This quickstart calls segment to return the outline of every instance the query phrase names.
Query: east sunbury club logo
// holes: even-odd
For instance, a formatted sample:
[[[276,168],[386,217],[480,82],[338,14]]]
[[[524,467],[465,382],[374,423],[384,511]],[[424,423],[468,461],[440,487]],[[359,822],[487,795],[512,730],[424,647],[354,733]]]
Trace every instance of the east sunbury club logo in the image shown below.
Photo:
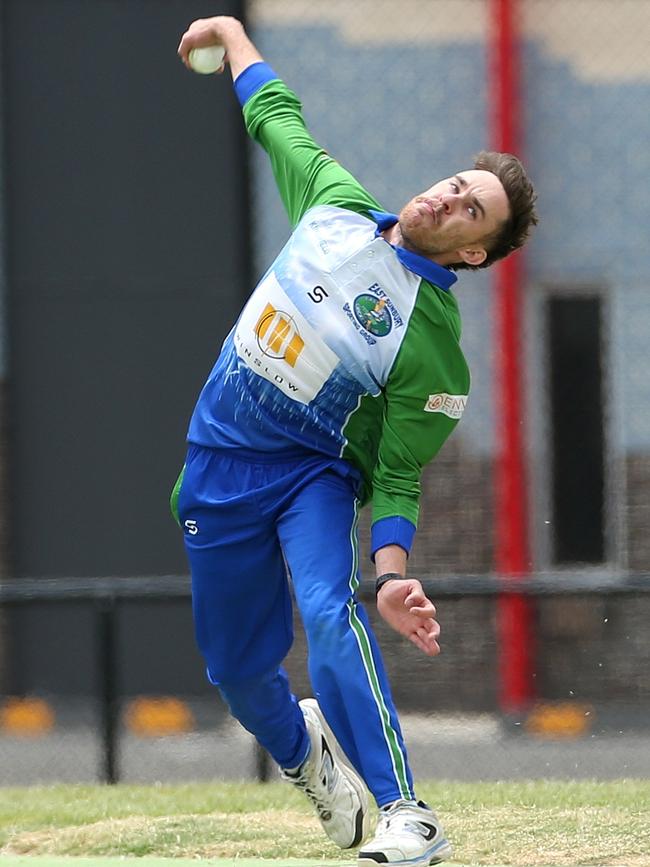
[[[355,316],[364,329],[376,337],[386,337],[392,329],[393,321],[385,298],[379,298],[370,294],[361,294],[354,299],[353,308]]]

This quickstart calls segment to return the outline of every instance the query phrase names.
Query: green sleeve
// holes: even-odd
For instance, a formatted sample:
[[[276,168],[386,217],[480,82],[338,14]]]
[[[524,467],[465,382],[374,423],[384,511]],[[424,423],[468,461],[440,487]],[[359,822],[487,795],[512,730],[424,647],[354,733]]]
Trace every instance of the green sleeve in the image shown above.
[[[423,281],[407,332],[386,385],[383,421],[377,461],[373,476],[373,523],[387,517],[402,516],[416,526],[419,512],[420,478],[423,467],[433,459],[455,427],[462,412],[469,389],[469,371],[458,342],[460,326],[455,298]],[[442,405],[447,412],[435,411]]]
[[[307,210],[316,205],[333,205],[364,214],[370,209],[382,210],[381,206],[355,179],[352,175],[327,154],[313,139],[306,128],[298,98],[282,81],[276,79],[265,84],[245,104],[243,110],[246,127],[252,138],[259,142],[269,155],[277,185],[292,225],[296,225]]]

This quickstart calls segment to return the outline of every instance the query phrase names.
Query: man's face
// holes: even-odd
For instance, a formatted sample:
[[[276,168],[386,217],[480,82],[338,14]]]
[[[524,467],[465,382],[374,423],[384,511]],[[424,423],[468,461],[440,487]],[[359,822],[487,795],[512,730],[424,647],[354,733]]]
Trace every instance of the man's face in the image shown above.
[[[404,206],[399,215],[399,226],[404,246],[443,265],[449,265],[463,261],[470,265],[479,265],[488,256],[485,242],[509,216],[509,205],[505,190],[496,175],[489,171],[472,169],[462,171],[453,177],[438,182],[426,191],[415,197]]]

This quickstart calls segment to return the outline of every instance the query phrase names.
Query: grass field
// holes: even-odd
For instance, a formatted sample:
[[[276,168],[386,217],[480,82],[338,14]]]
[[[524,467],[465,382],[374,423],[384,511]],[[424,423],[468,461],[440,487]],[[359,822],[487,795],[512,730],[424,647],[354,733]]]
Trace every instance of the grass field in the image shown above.
[[[203,784],[144,786],[62,786],[0,789],[0,867],[105,867],[124,863],[124,858],[138,858],[138,867],[184,867],[204,858],[213,864],[249,867],[272,861],[273,867],[307,865],[354,864],[353,853],[342,853],[325,838],[308,805],[297,792],[282,784]],[[456,850],[455,864],[523,867],[568,867],[606,865],[625,867],[650,867],[650,781],[592,782],[547,782],[519,783],[440,783],[419,785],[419,794],[436,807]]]

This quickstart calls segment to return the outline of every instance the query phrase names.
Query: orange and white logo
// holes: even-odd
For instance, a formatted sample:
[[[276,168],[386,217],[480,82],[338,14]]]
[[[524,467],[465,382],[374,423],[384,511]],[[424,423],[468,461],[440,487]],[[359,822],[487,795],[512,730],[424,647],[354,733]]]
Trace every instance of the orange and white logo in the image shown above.
[[[424,412],[442,413],[453,419],[460,419],[466,407],[467,395],[451,395],[447,393],[439,393],[437,394],[429,395],[424,407]]]
[[[299,333],[294,320],[289,314],[275,308],[272,304],[267,303],[254,328],[258,346],[262,353],[271,358],[284,360],[290,367],[295,367],[297,360],[305,345]]]
[[[326,344],[317,330],[300,311],[271,272],[266,276],[243,310],[234,332],[233,340],[238,355],[242,362],[256,374],[270,382],[292,401],[308,404],[313,400],[328,379],[339,362],[337,355]]]

